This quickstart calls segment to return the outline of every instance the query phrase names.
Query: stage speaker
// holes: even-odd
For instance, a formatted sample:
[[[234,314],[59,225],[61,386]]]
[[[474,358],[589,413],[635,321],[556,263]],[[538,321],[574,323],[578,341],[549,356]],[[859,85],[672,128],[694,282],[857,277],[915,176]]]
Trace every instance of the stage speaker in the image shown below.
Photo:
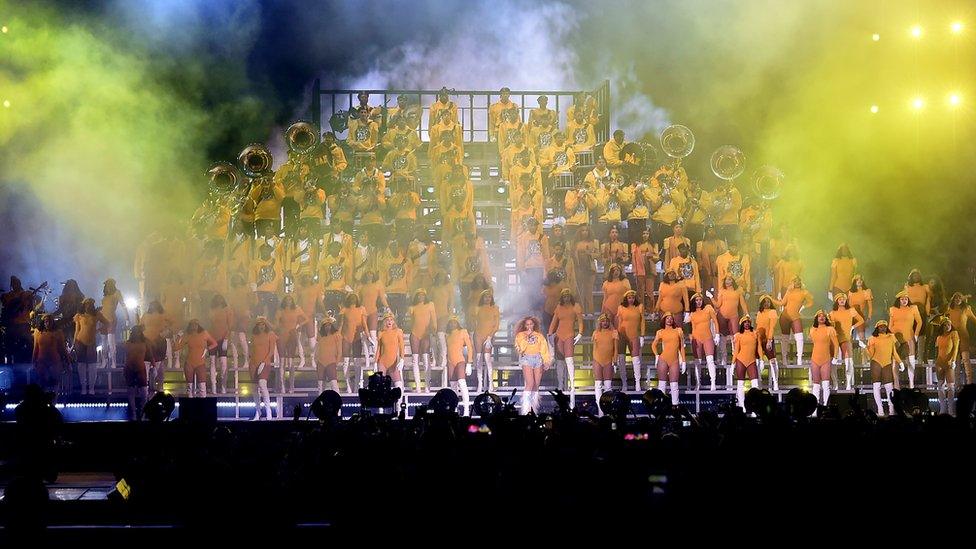
[[[217,420],[217,397],[208,397],[204,398],[179,398],[179,421],[186,422],[210,424],[215,424]]]

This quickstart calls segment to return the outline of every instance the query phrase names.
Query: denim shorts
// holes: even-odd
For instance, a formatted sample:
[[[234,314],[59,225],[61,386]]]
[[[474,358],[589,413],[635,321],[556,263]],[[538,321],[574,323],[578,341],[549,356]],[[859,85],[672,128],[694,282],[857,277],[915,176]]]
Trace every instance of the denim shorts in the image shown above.
[[[519,365],[523,367],[540,368],[543,364],[543,360],[541,354],[535,354],[533,355],[524,355],[519,358]]]

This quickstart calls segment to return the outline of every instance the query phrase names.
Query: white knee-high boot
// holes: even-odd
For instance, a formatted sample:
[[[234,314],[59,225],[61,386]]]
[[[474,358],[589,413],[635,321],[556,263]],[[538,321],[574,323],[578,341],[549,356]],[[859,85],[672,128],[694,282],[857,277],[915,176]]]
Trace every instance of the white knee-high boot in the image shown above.
[[[707,369],[709,374],[710,382],[710,391],[716,391],[716,383],[717,371],[713,355],[706,355],[706,361]]]
[[[469,391],[466,380],[462,378],[458,380],[458,386],[460,390],[460,394],[462,403],[463,415],[468,416],[470,412],[470,406]]]
[[[818,405],[822,404],[821,393],[821,385],[818,383],[814,383],[811,388],[811,392],[815,397],[817,401]]]
[[[88,363],[78,363],[78,371],[80,386],[80,394],[84,395],[88,394]]]
[[[736,393],[737,405],[743,410],[745,410],[744,402],[745,394],[745,380],[736,380]]]
[[[218,360],[220,364],[220,393],[225,395],[226,391],[228,366],[228,361],[227,357],[219,357]]]
[[[937,384],[937,396],[939,403],[939,413],[944,414],[948,412],[948,403],[946,399],[946,393],[944,383],[941,382]]]
[[[198,392],[197,396],[203,398],[207,396],[207,385],[206,381],[202,381],[197,383]]]
[[[772,390],[775,391],[779,390],[779,371],[778,360],[774,359],[769,360],[770,372],[770,382]]]
[[[209,358],[210,365],[209,370],[212,391],[215,395],[217,391],[217,378],[216,361],[217,359],[214,355]]]
[[[599,403],[601,398],[604,391],[604,380],[594,380],[594,392],[595,400],[598,412],[598,416],[602,416],[602,413],[599,409]]]
[[[822,402],[825,407],[828,404],[831,391],[831,382],[828,380],[821,381],[822,393]]]
[[[490,354],[485,354],[484,357],[485,364],[486,382],[486,390],[490,392],[494,390],[493,375],[493,356]]]
[[[670,382],[671,400],[673,406],[677,406],[679,403],[679,383],[675,381],[676,382]]]
[[[914,377],[915,378],[916,359],[916,355],[909,355],[907,368],[909,388],[913,389],[915,385]]]
[[[442,370],[441,387],[445,386],[447,383],[447,353],[446,332],[437,332],[439,359],[439,365]],[[481,392],[480,387],[480,379],[479,382],[479,392]]]
[[[249,353],[249,347],[246,334],[243,332],[238,333],[238,340],[240,344],[244,359],[245,365],[248,361]]]
[[[880,417],[885,415],[881,393],[881,382],[874,382],[872,385],[873,394],[875,402],[877,409],[877,413]]]
[[[259,380],[259,389],[261,396],[262,401],[266,410],[266,416],[268,420],[273,419],[273,411],[268,387],[267,380]],[[279,411],[279,418],[282,412]]]
[[[330,389],[336,392],[337,394],[339,391],[339,385],[338,380],[330,380],[329,383]]]
[[[412,356],[412,366],[413,374],[415,385],[415,392],[420,393],[421,389],[419,355],[414,353]]]
[[[720,336],[715,350],[718,364],[724,366],[728,365],[731,362],[728,360],[727,349],[727,344],[728,338],[725,336]]]
[[[537,389],[531,392],[531,403],[532,409],[536,414],[540,414],[540,393]]]
[[[888,404],[889,414],[893,415],[895,413],[894,396],[895,398],[894,392],[895,388],[893,383],[886,383],[884,386],[888,400]]]
[[[320,379],[318,380],[317,381],[317,390],[320,395],[323,392],[324,388],[324,381]]]
[[[780,344],[780,350],[783,364],[788,365],[788,358],[790,342],[791,339],[789,335],[780,335],[776,337]]]
[[[350,362],[350,357],[343,358],[343,377],[345,380],[346,385],[348,394],[353,394],[352,377],[349,370]]]
[[[427,393],[431,393],[431,356],[428,352],[423,355],[424,373],[424,389]]]
[[[846,390],[851,390],[854,383],[854,361],[852,357],[844,358],[845,374],[845,386]]]
[[[475,371],[477,378],[477,385],[476,390],[480,395],[484,390],[484,384],[485,380],[484,373],[485,375],[483,363],[484,357],[486,356],[482,353],[476,355],[475,367]]]
[[[575,360],[572,356],[565,359],[568,385],[568,390],[570,394],[570,407],[575,409]]]
[[[621,354],[617,356],[617,362],[620,376],[621,380],[621,390],[626,392],[627,388],[627,375],[625,359],[625,355]]]
[[[405,397],[405,383],[402,379],[399,381],[394,382],[394,387],[400,388],[401,392],[401,397],[396,400],[395,404],[394,413],[398,414],[401,407],[401,403],[402,403]]]
[[[521,397],[521,415],[527,415],[531,408],[531,392],[527,390],[523,390]]]
[[[955,384],[949,384],[946,389],[947,395],[947,403],[948,413],[954,417],[956,412],[955,407]]]
[[[804,333],[796,333],[792,335],[796,344],[796,364],[801,366],[803,360]]]
[[[641,383],[641,358],[639,354],[632,357],[632,359],[635,377],[635,390],[639,392],[642,390]]]

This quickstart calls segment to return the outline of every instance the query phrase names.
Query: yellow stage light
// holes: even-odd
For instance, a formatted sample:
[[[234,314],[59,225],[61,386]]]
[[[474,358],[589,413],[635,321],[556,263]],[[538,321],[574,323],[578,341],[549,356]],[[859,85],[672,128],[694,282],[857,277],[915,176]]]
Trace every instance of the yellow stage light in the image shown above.
[[[872,35],[872,40],[876,42],[880,40],[880,34],[876,33]]]
[[[4,100],[3,103],[3,107],[5,108],[9,108],[11,104],[9,100]]]
[[[964,27],[963,23],[960,21],[955,21],[950,25],[950,29],[952,33],[957,34],[961,33]]]
[[[957,93],[950,93],[947,99],[950,107],[956,107],[960,105],[962,101],[961,96]]]
[[[878,105],[872,105],[870,108],[870,112],[873,114],[875,114],[879,112],[879,108]]]
[[[912,36],[916,39],[918,39],[921,37],[923,30],[921,26],[919,25],[915,25],[911,28],[910,32]]]
[[[0,27],[0,32],[4,33],[4,34],[8,33],[9,30],[7,26],[4,26]]]
[[[916,110],[920,110],[924,108],[925,102],[924,98],[920,97],[916,97],[911,101],[911,106]]]

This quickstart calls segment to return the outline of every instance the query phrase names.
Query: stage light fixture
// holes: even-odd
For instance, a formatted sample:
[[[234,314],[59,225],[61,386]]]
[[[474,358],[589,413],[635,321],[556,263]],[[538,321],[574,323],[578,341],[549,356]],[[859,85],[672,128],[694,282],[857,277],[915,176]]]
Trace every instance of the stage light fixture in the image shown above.
[[[501,412],[504,407],[500,397],[495,393],[485,392],[478,395],[475,399],[473,405],[474,412],[479,416],[484,417],[488,417]]]
[[[912,99],[911,104],[912,108],[917,111],[922,110],[925,106],[925,101],[923,97],[919,96]]]
[[[167,393],[161,391],[154,394],[146,403],[143,410],[146,418],[153,423],[161,423],[167,421],[170,417],[175,409],[176,402],[174,397]]]
[[[459,402],[458,396],[453,390],[446,388],[442,388],[432,397],[428,404],[428,408],[436,414],[447,414],[456,413]]]
[[[915,25],[911,27],[910,32],[911,36],[916,39],[920,39],[922,35],[923,31],[922,27],[919,25]]]
[[[960,21],[956,21],[950,24],[950,29],[953,34],[960,34],[964,28],[964,24]]]
[[[9,30],[7,26],[3,26],[1,27],[0,28],[0,32],[4,33],[2,34],[6,34],[10,31]]]
[[[875,32],[872,36],[872,40],[876,42],[880,40],[880,34],[876,33]]]
[[[630,407],[629,397],[624,393],[615,389],[603,393],[599,401],[599,407],[604,414],[613,417],[626,417]]]
[[[139,306],[139,302],[137,298],[133,297],[129,297],[125,298],[125,305],[127,309],[134,309],[138,307]]]
[[[958,93],[954,92],[948,95],[947,101],[950,107],[956,107],[960,105],[962,101],[961,97]]]
[[[873,114],[877,114],[879,112],[879,108],[878,105],[872,105],[870,108],[870,112]]]
[[[9,100],[4,100],[3,102],[3,106],[4,108],[8,108],[12,105],[11,104]]]
[[[501,186],[497,187],[497,193],[500,194],[504,194],[506,191],[506,187],[504,186]]]

